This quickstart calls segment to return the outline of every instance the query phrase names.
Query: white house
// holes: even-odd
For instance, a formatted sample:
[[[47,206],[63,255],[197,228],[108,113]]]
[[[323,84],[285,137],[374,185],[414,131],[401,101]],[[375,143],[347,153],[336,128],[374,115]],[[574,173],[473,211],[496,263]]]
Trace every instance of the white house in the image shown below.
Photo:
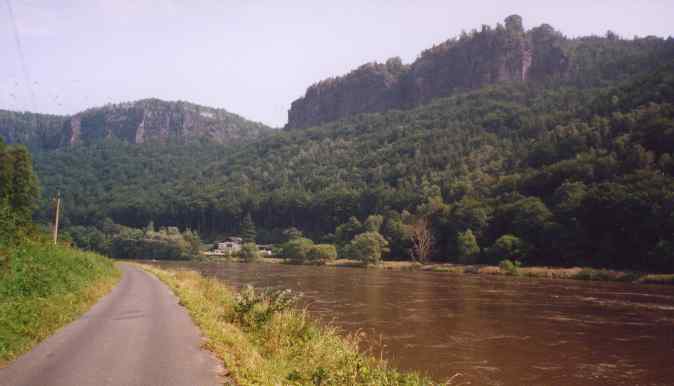
[[[242,247],[243,241],[240,237],[229,237],[222,242],[218,242],[217,245],[216,251],[225,254],[231,254],[236,253],[240,251]]]

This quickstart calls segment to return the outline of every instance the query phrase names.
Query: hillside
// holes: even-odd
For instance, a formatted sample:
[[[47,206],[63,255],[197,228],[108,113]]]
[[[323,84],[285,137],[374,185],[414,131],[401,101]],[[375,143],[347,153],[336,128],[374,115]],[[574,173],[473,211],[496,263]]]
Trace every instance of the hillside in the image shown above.
[[[336,243],[339,251],[358,233],[377,228],[390,245],[389,259],[428,258],[439,261],[490,263],[508,257],[532,265],[577,265],[674,272],[674,59],[667,60],[673,40],[654,38],[623,40],[609,34],[605,37],[567,40],[557,33],[561,52],[575,52],[556,80],[532,70],[550,62],[534,56],[525,77],[509,60],[473,84],[447,87],[451,95],[407,104],[401,110],[382,103],[380,112],[329,116],[332,121],[305,128],[275,131],[243,142],[185,141],[179,136],[144,142],[131,140],[131,134],[79,136],[81,145],[34,153],[35,167],[43,186],[43,202],[37,220],[47,221],[47,198],[61,190],[64,201],[64,226],[83,225],[96,238],[113,222],[140,228],[152,221],[158,226],[178,226],[198,231],[205,238],[238,232],[242,218],[251,213],[261,242],[282,242],[286,228],[296,227],[317,242]],[[519,31],[518,19],[510,18],[505,27],[475,33],[424,53],[417,62],[469,47],[475,57],[496,55],[476,42],[477,37]],[[427,224],[434,241],[430,256],[417,256],[406,228],[417,223]],[[394,72],[402,79],[414,69],[391,60],[385,65],[369,65],[387,82],[397,80],[385,71]],[[365,77],[347,77],[357,89],[378,88]],[[433,67],[454,75],[452,63],[430,60]],[[365,107],[357,93],[341,99]],[[104,109],[87,115],[109,117]],[[536,36],[535,29],[524,33],[527,40]],[[110,107],[119,111],[136,111],[129,107]],[[341,79],[324,86],[337,89]]]
[[[609,87],[580,89],[568,87],[539,87],[525,83],[493,85],[441,99],[410,110],[360,115],[314,128],[278,132],[225,153],[215,145],[193,144],[193,148],[170,145],[135,146],[117,141],[36,155],[36,168],[48,193],[60,188],[67,196],[67,223],[97,225],[105,215],[122,224],[143,226],[152,220],[159,225],[176,224],[198,230],[202,235],[237,231],[243,214],[251,211],[261,240],[277,240],[282,230],[294,225],[315,239],[340,243],[339,226],[355,216],[362,221],[371,214],[383,214],[382,234],[392,243],[390,258],[409,258],[408,244],[396,228],[411,215],[429,217],[435,237],[434,259],[454,261],[459,258],[459,235],[470,229],[483,252],[482,261],[488,261],[495,244],[503,235],[514,235],[518,241],[517,257],[531,264],[576,264],[673,271],[674,166],[672,150],[674,146],[674,63]],[[76,162],[86,167],[76,169],[66,167]]]
[[[80,144],[86,144],[110,138],[116,138],[131,143],[142,143],[150,141],[166,142],[171,141],[185,142],[197,139],[204,138],[217,143],[228,144],[254,139],[271,128],[259,123],[250,121],[224,110],[201,106],[186,102],[169,102],[156,99],[146,99],[133,102],[108,105],[98,108],[92,108],[71,116],[61,116],[15,112],[0,110],[0,135],[7,143],[22,143],[34,150],[50,150]]]
[[[630,40],[622,39],[610,32],[604,37],[593,36],[570,39],[546,23],[525,32],[521,16],[513,15],[494,28],[485,25],[480,29],[446,41],[422,52],[412,64],[404,65],[399,58],[392,58],[383,63],[368,63],[346,75],[321,81],[307,89],[305,96],[294,101],[288,113],[288,128],[304,128],[365,112],[377,112],[417,106],[438,97],[442,97],[492,84],[507,82],[567,85],[578,88],[597,87],[627,78],[647,69],[652,70],[674,58],[674,40],[649,37]]]

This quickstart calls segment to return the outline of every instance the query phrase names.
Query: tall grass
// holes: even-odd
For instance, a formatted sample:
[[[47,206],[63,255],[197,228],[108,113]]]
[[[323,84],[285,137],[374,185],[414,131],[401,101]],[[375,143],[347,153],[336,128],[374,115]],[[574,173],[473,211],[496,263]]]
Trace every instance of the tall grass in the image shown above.
[[[0,366],[13,359],[83,313],[103,295],[109,291],[120,276],[112,261],[94,253],[86,252],[64,246],[54,246],[44,241],[27,241],[11,246],[0,246]]]
[[[148,271],[154,274],[172,288],[208,340],[204,345],[222,360],[230,375],[237,384],[244,385],[418,385],[432,384],[429,380],[415,374],[405,374],[387,366],[385,362],[359,352],[357,338],[340,335],[335,329],[317,324],[310,319],[304,311],[285,306],[290,304],[285,296],[274,296],[247,291],[237,294],[217,279],[206,278],[193,271],[159,269],[155,267],[142,266]]]

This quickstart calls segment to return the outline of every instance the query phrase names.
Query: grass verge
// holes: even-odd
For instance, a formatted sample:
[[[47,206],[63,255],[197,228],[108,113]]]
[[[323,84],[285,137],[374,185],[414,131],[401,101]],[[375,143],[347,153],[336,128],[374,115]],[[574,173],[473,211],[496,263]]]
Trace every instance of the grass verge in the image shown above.
[[[54,246],[45,242],[27,241],[17,246],[0,248],[0,368],[88,310],[95,302],[115,285],[120,276],[112,261],[100,255],[63,246]]]
[[[292,300],[284,293],[255,292],[252,288],[236,293],[219,280],[204,277],[193,271],[174,269],[163,269],[141,264],[143,269],[155,275],[173,290],[207,339],[206,348],[215,353],[223,362],[233,380],[240,385],[425,385],[432,382],[414,373],[402,373],[387,366],[386,362],[359,351],[357,338],[353,336],[343,336],[334,328],[321,325],[311,320],[305,311],[292,307]]]

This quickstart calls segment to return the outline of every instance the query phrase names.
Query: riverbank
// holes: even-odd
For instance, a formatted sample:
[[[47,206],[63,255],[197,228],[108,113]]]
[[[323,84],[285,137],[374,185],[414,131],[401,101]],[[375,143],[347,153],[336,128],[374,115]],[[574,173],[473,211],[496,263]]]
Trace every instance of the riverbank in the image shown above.
[[[120,276],[112,260],[97,254],[63,246],[54,246],[45,241],[28,241],[16,246],[0,250],[0,330],[0,367],[22,354],[63,326],[74,320],[86,311],[113,288]]]
[[[410,261],[383,261],[377,265],[364,266],[360,261],[345,259],[339,259],[325,263],[325,266],[340,267],[347,267],[390,270],[415,270],[447,273],[452,274],[470,274],[516,276],[538,278],[563,279],[598,281],[607,281],[628,282],[646,284],[657,284],[674,285],[674,274],[657,274],[629,271],[623,271],[597,268],[579,267],[564,268],[560,267],[517,267],[513,269],[504,269],[498,266],[486,265],[464,265],[448,263],[422,263]],[[274,264],[299,264],[294,262],[290,263],[280,258],[266,257],[258,259],[259,262]],[[243,261],[239,259],[233,258],[227,261]]]
[[[218,279],[204,277],[193,271],[177,269],[161,269],[154,266],[139,264],[142,268],[158,277],[174,291],[206,338],[205,347],[217,355],[235,383],[240,385],[311,384],[427,385],[432,383],[419,375],[402,373],[389,367],[383,360],[359,351],[357,336],[341,334],[337,329],[319,324],[311,320],[305,311],[293,307],[292,295],[287,292],[260,292],[247,287],[238,294]]]

